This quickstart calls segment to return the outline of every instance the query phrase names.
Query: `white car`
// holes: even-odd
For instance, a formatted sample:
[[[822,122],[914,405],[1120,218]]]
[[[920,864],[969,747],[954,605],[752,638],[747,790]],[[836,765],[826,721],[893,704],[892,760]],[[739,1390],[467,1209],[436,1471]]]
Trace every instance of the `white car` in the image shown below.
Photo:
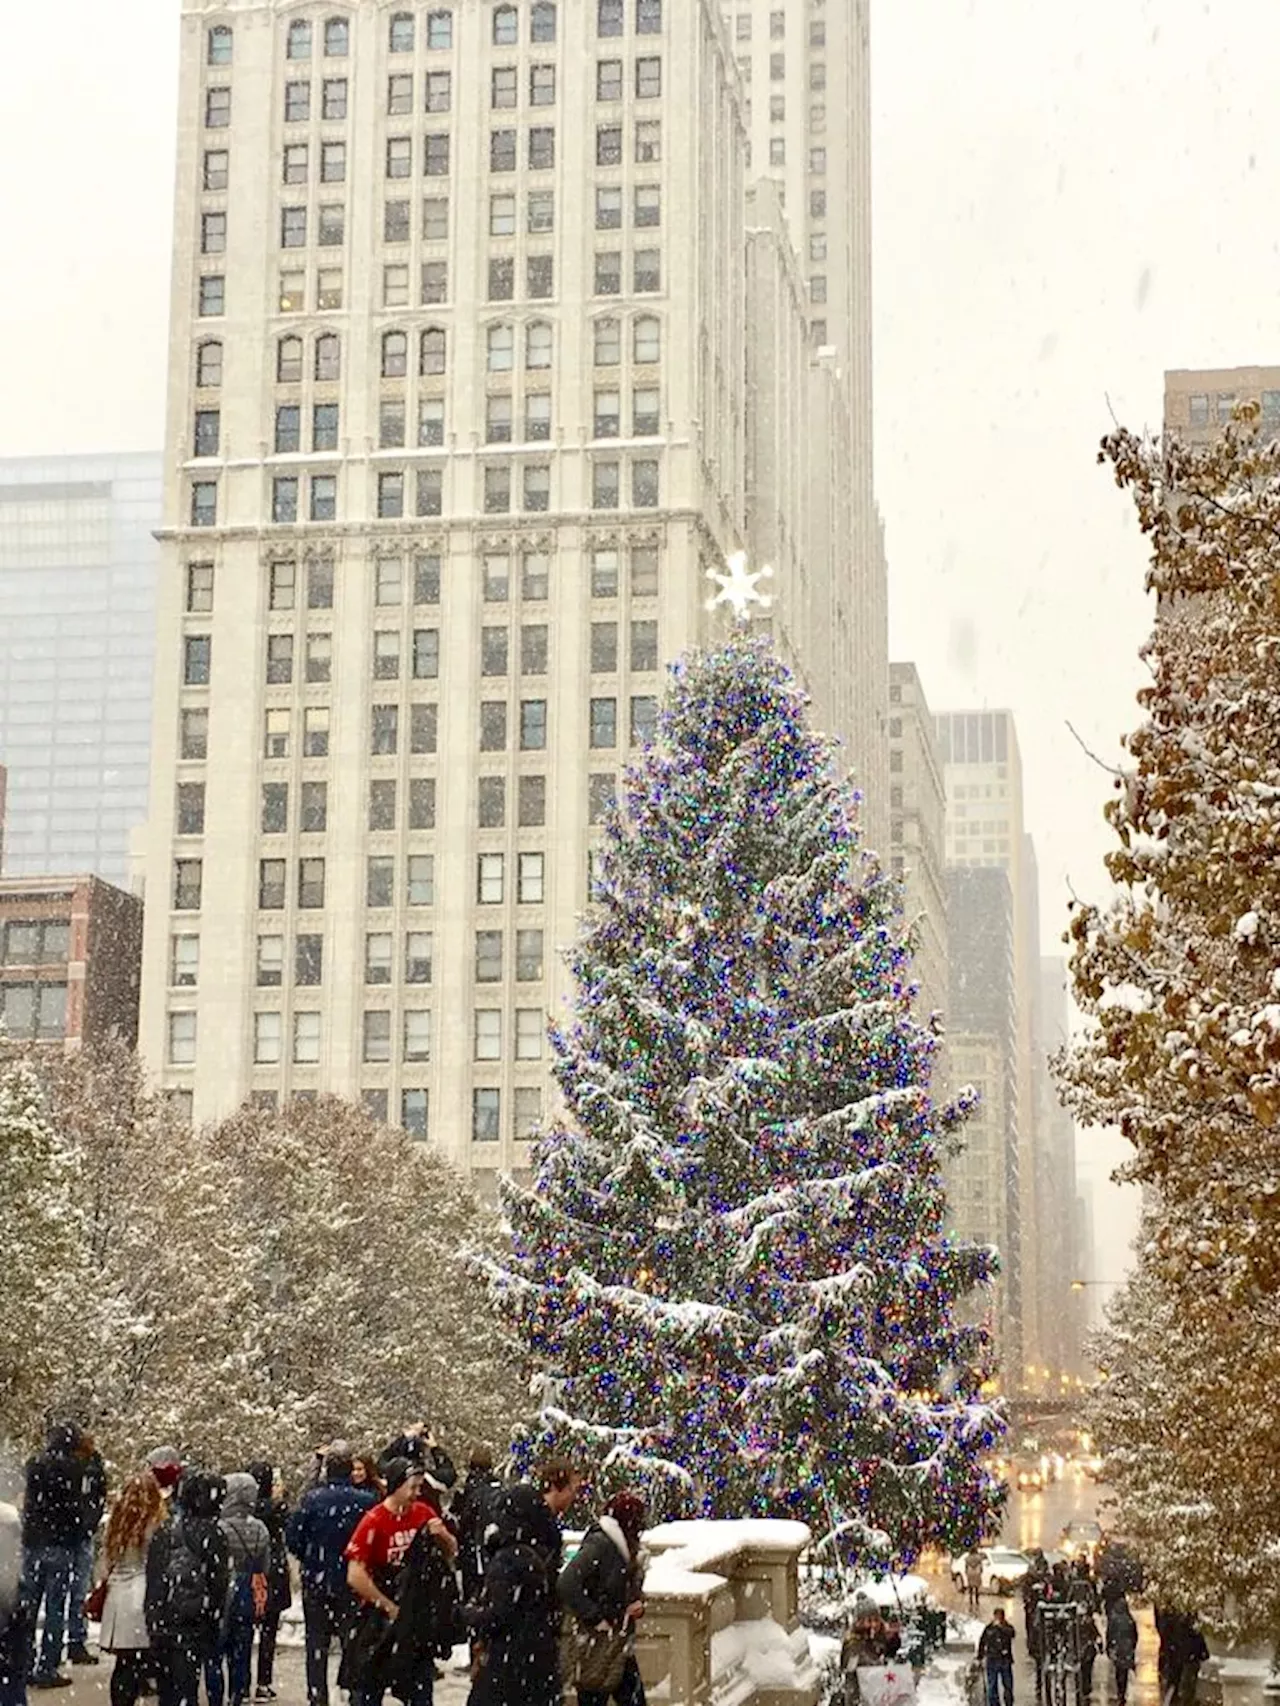
[[[982,1591],[1005,1595],[1012,1593],[1029,1571],[1030,1561],[1025,1554],[1012,1548],[994,1546],[980,1549],[983,1566]],[[963,1592],[967,1590],[966,1562],[968,1554],[951,1559],[952,1580],[957,1590]]]

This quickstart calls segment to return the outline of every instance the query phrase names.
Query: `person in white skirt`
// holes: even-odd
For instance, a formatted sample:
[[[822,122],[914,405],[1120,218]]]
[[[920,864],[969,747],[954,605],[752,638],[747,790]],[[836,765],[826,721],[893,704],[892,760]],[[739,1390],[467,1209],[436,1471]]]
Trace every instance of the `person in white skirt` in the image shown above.
[[[153,1535],[166,1517],[165,1504],[157,1479],[148,1468],[128,1479],[111,1511],[105,1540],[106,1594],[101,1620],[99,1646],[116,1657],[110,1680],[110,1706],[135,1706],[147,1685],[151,1673],[149,1636],[144,1612],[147,1552]]]

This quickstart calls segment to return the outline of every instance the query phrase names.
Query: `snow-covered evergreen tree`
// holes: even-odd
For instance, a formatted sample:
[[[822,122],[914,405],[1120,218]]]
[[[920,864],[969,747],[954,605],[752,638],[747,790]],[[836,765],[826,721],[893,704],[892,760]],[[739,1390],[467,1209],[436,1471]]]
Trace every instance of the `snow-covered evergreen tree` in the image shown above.
[[[39,1078],[21,1059],[6,1057],[0,1061],[0,1441],[21,1447],[38,1433],[46,1410],[61,1397],[75,1362],[83,1305],[85,1242],[83,1222],[75,1201],[76,1161],[49,1119]]]
[[[643,1480],[660,1510],[721,1515],[795,1514],[843,1537],[848,1555],[906,1560],[934,1541],[960,1548],[976,1539],[1000,1497],[982,1462],[1002,1425],[979,1391],[992,1366],[986,1332],[957,1322],[956,1301],[991,1279],[995,1254],[948,1238],[940,1160],[966,1108],[935,1109],[928,1089],[935,1038],[914,1019],[899,889],[858,842],[855,792],[836,775],[834,744],[807,729],[804,697],[766,647],[740,640],[676,666],[653,745],[625,778],[621,805],[607,826],[595,904],[570,959],[578,987],[574,1020],[553,1039],[567,1118],[541,1138],[532,1189],[504,1186],[515,1258],[484,1265],[540,1376],[544,1406],[523,1450],[568,1449],[593,1461],[598,1481]]]

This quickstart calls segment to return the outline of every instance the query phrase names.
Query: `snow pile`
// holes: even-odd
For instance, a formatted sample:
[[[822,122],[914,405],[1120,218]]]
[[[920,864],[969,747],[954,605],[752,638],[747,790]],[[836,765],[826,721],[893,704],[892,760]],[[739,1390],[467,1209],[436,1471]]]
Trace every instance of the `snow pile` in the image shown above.
[[[711,1645],[711,1682],[717,1703],[726,1706],[728,1701],[749,1700],[760,1690],[807,1691],[817,1686],[818,1674],[804,1629],[790,1634],[771,1618],[737,1622],[713,1635]],[[739,1693],[739,1683],[745,1685],[746,1693]]]

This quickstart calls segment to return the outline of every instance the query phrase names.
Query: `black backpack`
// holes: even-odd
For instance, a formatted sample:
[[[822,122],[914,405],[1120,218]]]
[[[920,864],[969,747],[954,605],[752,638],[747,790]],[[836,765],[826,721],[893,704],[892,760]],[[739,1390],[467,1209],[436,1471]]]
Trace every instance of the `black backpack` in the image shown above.
[[[158,1633],[171,1633],[196,1628],[211,1619],[215,1608],[210,1604],[209,1579],[206,1562],[184,1532],[181,1517],[174,1517],[166,1528],[162,1528],[152,1542],[166,1545],[161,1571],[149,1572],[146,1618],[149,1628]]]

